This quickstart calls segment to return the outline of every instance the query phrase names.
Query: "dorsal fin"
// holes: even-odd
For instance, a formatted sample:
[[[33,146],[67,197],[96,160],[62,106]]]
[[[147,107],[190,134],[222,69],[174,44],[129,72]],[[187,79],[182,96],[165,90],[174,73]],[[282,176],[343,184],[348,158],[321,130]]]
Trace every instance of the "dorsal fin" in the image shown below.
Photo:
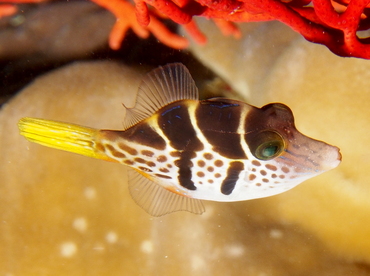
[[[126,108],[126,116],[124,122],[124,129],[126,129],[142,120],[151,116],[161,108],[171,103],[179,100],[190,99],[197,100],[199,99],[198,90],[187,68],[182,63],[172,63],[155,69],[151,71],[146,75],[144,77],[138,89],[135,105],[133,108]]]
[[[205,209],[201,200],[182,196],[169,191],[152,181],[133,169],[129,169],[129,190],[131,195],[137,204],[141,207],[148,213],[153,216],[160,216],[177,211],[186,211],[197,214],[202,214],[205,210]]]

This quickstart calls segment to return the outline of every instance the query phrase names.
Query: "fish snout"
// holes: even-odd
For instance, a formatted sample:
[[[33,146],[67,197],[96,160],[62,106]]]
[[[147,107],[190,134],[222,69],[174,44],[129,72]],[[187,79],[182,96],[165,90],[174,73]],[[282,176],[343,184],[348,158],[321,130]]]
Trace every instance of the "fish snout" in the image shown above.
[[[338,147],[326,144],[327,147],[325,157],[324,159],[323,157],[323,161],[321,165],[322,169],[322,171],[327,171],[335,168],[340,164],[342,159],[342,155],[339,148]]]
[[[340,163],[342,159],[342,156],[338,147],[334,146],[318,140],[311,139],[308,148],[311,149],[306,152],[309,152],[308,157],[316,167],[315,170],[320,173],[331,170],[337,167]]]
[[[302,173],[306,173],[311,172],[314,174],[319,174],[332,169],[336,168],[341,162],[342,156],[338,147],[330,145],[322,141],[317,140],[313,139],[301,134],[297,133],[294,138],[288,145],[284,155],[284,163],[296,167],[298,171]]]

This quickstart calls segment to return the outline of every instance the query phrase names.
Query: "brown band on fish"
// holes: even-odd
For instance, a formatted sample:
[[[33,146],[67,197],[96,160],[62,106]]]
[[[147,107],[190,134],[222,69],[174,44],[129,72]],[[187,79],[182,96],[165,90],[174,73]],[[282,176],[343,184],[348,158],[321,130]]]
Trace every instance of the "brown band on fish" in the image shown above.
[[[138,153],[139,152],[135,149],[129,146],[124,143],[118,143],[118,147],[122,150],[126,152],[131,155],[137,155]]]
[[[141,154],[146,156],[149,157],[153,157],[154,153],[155,152],[147,150],[143,150],[142,149]]]
[[[268,129],[272,129],[289,140],[294,138],[293,133],[288,130],[294,127],[294,119],[293,115],[291,111],[286,105],[278,103],[275,103],[266,105],[261,108],[256,108],[254,107],[249,111],[245,121],[245,133],[244,138],[250,149],[254,146],[251,146],[256,143],[255,139],[259,132]]]
[[[192,177],[191,167],[193,166],[192,159],[196,156],[195,152],[203,149],[204,147],[202,142],[197,137],[196,132],[192,124],[188,110],[188,106],[184,103],[175,102],[166,107],[165,111],[161,112],[158,118],[158,124],[170,142],[172,147],[180,151],[179,159],[174,162],[178,168],[178,179],[181,186],[189,190],[196,190]]]
[[[225,157],[233,159],[246,159],[247,157],[241,145],[241,136],[238,132],[243,107],[236,101],[224,99],[217,99],[213,100],[201,101],[198,106],[195,113],[198,126],[207,140],[213,147],[214,151]]]
[[[157,174],[159,173],[153,175],[155,175],[155,176],[160,178],[167,179],[172,179],[172,177],[167,175],[161,174]]]
[[[112,145],[108,144],[105,145],[105,146],[108,150],[114,157],[121,158],[126,158],[126,155],[125,154],[121,152],[116,150]]]
[[[169,140],[172,147],[179,150],[198,151],[202,150],[204,147],[201,141],[197,137],[195,130],[192,124],[186,103],[175,102],[167,106],[165,110],[161,112],[158,117],[158,125]]]
[[[225,179],[223,181],[221,185],[221,193],[225,195],[230,195],[233,191],[235,187],[236,183],[239,178],[239,176],[240,172],[244,170],[244,165],[243,163],[238,161],[233,161],[235,162],[231,162],[227,171],[227,175]]]
[[[166,147],[166,143],[164,139],[147,123],[142,122],[134,127],[130,128],[123,132],[117,132],[121,137],[128,140],[129,141],[133,142],[150,147],[160,150],[164,150]]]
[[[196,190],[194,183],[191,179],[192,179],[192,176],[191,167],[193,167],[193,164],[191,160],[192,159],[196,156],[195,152],[191,151],[185,151],[181,153],[180,159],[176,160],[177,161],[176,163],[178,167],[178,176],[179,184],[183,187],[189,190]]]
[[[95,149],[96,149],[101,152],[105,152],[106,148],[105,147],[102,143],[98,142],[96,142],[95,145]]]

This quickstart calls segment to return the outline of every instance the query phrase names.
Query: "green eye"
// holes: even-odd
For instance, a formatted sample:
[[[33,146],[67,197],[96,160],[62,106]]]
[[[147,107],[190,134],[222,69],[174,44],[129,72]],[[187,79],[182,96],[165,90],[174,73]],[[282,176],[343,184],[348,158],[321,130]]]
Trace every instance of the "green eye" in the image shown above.
[[[258,159],[263,160],[269,160],[274,158],[281,154],[284,149],[285,145],[284,140],[279,134],[274,131],[268,130],[269,131],[264,131],[257,134],[253,137],[253,141],[250,145],[251,151],[254,156]]]

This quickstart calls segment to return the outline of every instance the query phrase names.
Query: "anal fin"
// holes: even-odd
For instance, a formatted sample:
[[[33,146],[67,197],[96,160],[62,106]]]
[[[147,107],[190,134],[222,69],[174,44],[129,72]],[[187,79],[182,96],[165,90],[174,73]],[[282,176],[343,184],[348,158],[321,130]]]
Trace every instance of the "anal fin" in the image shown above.
[[[187,211],[196,214],[202,214],[205,210],[205,209],[201,200],[182,196],[167,190],[139,173],[133,169],[129,169],[129,191],[135,202],[148,213],[153,216],[162,216],[166,214],[178,211]]]

